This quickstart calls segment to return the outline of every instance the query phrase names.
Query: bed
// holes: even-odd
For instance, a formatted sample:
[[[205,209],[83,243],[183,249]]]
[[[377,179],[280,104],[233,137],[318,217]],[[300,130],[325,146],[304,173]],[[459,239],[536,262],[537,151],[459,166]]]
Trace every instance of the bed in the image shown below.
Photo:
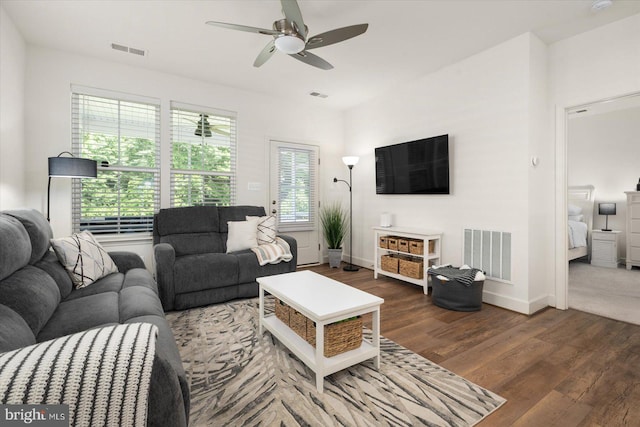
[[[567,211],[568,217],[568,261],[587,256],[590,259],[590,240],[593,222],[594,200],[594,187],[590,185],[582,186],[570,186],[568,189],[568,207]]]

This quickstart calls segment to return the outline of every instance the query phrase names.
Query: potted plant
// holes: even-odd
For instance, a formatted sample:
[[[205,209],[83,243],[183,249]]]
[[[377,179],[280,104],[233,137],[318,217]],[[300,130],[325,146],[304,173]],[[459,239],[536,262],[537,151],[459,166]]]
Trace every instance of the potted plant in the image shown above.
[[[327,243],[329,259],[329,264],[331,268],[339,268],[342,257],[342,243],[348,229],[347,222],[348,218],[346,212],[339,203],[335,202],[322,207],[320,211],[320,218],[324,237]]]

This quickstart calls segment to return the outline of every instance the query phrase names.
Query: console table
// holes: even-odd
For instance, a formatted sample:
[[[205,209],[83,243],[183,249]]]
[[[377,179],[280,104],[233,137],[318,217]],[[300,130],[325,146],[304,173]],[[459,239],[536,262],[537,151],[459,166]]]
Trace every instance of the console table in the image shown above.
[[[373,228],[375,236],[374,241],[375,247],[374,276],[377,280],[379,274],[422,286],[425,294],[428,292],[428,278],[427,271],[430,266],[441,264],[441,247],[442,233],[440,232],[414,228],[394,227],[385,227],[377,226]],[[390,254],[403,255],[419,258],[423,260],[423,277],[419,279],[383,270],[381,263],[381,256]],[[380,247],[380,237],[389,236],[419,240],[423,242],[424,251],[422,255],[415,254],[403,251]]]

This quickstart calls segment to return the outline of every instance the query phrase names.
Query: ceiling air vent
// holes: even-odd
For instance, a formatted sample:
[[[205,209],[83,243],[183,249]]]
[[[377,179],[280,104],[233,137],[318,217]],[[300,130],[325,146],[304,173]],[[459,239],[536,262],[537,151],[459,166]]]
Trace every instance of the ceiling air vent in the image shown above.
[[[146,51],[142,49],[134,48],[119,44],[113,43],[111,45],[112,49],[137,55],[142,56],[146,56]]]

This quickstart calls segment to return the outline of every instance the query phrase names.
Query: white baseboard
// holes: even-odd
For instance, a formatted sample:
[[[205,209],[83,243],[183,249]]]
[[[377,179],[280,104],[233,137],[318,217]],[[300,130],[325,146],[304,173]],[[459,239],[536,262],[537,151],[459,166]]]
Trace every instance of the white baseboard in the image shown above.
[[[527,301],[498,294],[484,290],[483,293],[483,302],[501,307],[513,311],[528,315],[532,314],[548,306],[549,306],[548,300],[548,296],[543,296],[532,301]]]

